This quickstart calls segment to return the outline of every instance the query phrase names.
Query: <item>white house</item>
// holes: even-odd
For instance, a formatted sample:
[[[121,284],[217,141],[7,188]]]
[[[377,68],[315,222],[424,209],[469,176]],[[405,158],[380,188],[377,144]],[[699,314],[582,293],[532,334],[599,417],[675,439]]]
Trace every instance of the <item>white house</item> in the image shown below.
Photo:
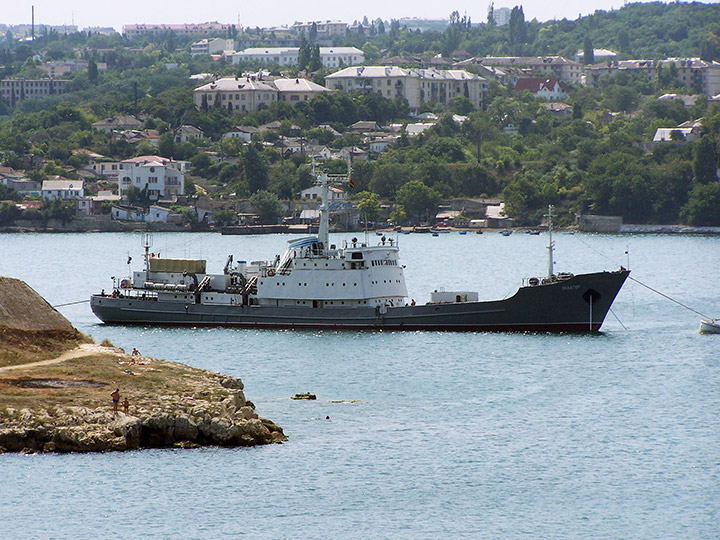
[[[322,190],[321,186],[313,186],[301,191],[301,199],[312,200],[321,199]],[[340,201],[347,201],[347,192],[334,186],[329,186],[329,202]]]
[[[112,219],[123,221],[145,221],[145,214],[142,208],[137,207],[116,205],[112,207],[111,214]]]
[[[156,200],[162,197],[184,194],[184,162],[179,162],[158,156],[142,156],[122,161],[123,173],[118,179],[118,194],[124,198],[127,190],[131,185],[141,190],[147,188],[148,197],[152,200]]]
[[[548,100],[556,100],[567,99],[571,90],[568,84],[556,78],[529,78],[519,79],[515,86],[515,91],[520,92],[526,90],[533,94],[536,97]]]
[[[42,198],[53,200],[61,199],[62,200],[77,199],[84,196],[84,186],[82,180],[72,180],[60,179],[56,179],[43,181],[41,193]]]
[[[204,139],[204,132],[200,129],[194,126],[188,125],[183,125],[175,130],[174,135],[174,139],[176,143],[185,143],[194,138],[197,139]]]
[[[223,134],[221,138],[237,138],[242,140],[246,142],[250,142],[253,136],[257,136],[260,132],[260,130],[253,126],[236,126],[231,130]]]
[[[146,216],[146,221],[151,222],[160,222],[164,223],[168,221],[168,217],[173,212],[169,209],[161,206],[155,205],[151,205]]]
[[[398,138],[397,136],[388,136],[373,140],[369,145],[370,150],[375,153],[382,153],[387,149],[389,145],[393,144]]]

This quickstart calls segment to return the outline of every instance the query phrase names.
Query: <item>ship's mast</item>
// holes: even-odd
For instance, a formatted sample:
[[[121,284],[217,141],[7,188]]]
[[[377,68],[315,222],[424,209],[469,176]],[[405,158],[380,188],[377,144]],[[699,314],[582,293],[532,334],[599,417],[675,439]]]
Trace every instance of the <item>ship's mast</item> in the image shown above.
[[[145,253],[144,252],[145,266],[145,272],[149,272],[149,259],[150,261],[149,250],[153,243],[153,239],[150,233],[143,234],[142,243]]]
[[[328,205],[329,193],[328,178],[327,174],[323,172],[316,177],[321,189],[320,222],[319,221],[318,239],[322,244],[324,250],[329,249],[329,203]]]
[[[553,205],[548,205],[548,213],[546,216],[548,219],[548,231],[549,235],[548,252],[549,257],[548,260],[548,278],[552,278],[554,271],[554,264],[553,257],[554,247],[554,243],[552,239],[552,212],[554,208]]]
[[[313,172],[316,178],[316,183],[321,187],[321,203],[319,208],[320,212],[320,217],[318,235],[318,241],[322,243],[324,251],[329,249],[329,189],[330,183],[350,183],[351,166],[348,161],[348,173],[345,175],[329,175],[324,172],[316,173],[314,158],[312,162]]]

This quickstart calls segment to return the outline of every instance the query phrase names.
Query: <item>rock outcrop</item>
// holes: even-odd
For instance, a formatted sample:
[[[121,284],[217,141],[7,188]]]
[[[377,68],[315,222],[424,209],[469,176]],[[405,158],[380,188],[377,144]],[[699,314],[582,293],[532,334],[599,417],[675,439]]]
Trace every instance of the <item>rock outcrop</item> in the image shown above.
[[[286,439],[281,428],[256,414],[254,405],[244,397],[242,380],[177,363],[130,355],[111,346],[95,345],[30,287],[16,279],[0,277],[0,451],[25,452],[89,452],[182,446],[247,446],[281,442]],[[110,393],[113,388],[122,388],[121,396],[129,399],[128,413],[111,411]]]
[[[244,398],[241,380],[223,376],[211,376],[226,397],[218,401],[206,401],[180,396],[162,396],[163,407],[152,410],[141,408],[128,414],[122,412],[114,413],[106,408],[64,407],[16,410],[11,407],[0,411],[0,451],[21,452],[92,452],[180,446],[188,447],[213,445],[222,446],[250,446],[281,442],[286,439],[281,428],[271,421],[258,416],[252,403]]]

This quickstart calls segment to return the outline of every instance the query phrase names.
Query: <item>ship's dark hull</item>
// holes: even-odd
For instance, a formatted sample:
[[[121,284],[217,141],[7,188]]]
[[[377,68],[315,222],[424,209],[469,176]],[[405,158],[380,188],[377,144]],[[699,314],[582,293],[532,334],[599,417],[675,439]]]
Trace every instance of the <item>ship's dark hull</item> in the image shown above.
[[[495,301],[431,304],[388,308],[384,315],[374,308],[296,307],[248,306],[188,304],[127,297],[119,298],[96,295],[91,296],[91,309],[103,322],[118,324],[204,326],[231,326],[251,328],[297,328],[419,330],[460,331],[594,332],[599,330],[616,296],[629,274],[625,269],[617,272],[603,272],[579,275],[547,285],[522,287],[510,298]]]

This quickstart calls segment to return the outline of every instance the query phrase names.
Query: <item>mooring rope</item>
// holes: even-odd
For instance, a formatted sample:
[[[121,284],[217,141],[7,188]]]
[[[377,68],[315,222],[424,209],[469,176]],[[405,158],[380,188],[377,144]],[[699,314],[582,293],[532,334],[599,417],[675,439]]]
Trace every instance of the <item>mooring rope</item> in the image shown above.
[[[631,276],[628,276],[629,279],[635,282],[653,292],[669,300],[686,309],[707,319],[712,319],[712,317],[702,313],[691,307],[650,286]],[[598,254],[612,262],[612,259],[603,253],[593,247],[580,238],[578,237],[579,240],[589,248]]]
[[[90,301],[89,299],[85,300],[55,305],[51,306],[54,308],[62,307],[79,304],[86,303]]]
[[[665,298],[692,312],[701,316],[710,320],[712,317],[702,313],[687,305],[663,293],[636,279],[631,276],[628,276],[629,279]]]

